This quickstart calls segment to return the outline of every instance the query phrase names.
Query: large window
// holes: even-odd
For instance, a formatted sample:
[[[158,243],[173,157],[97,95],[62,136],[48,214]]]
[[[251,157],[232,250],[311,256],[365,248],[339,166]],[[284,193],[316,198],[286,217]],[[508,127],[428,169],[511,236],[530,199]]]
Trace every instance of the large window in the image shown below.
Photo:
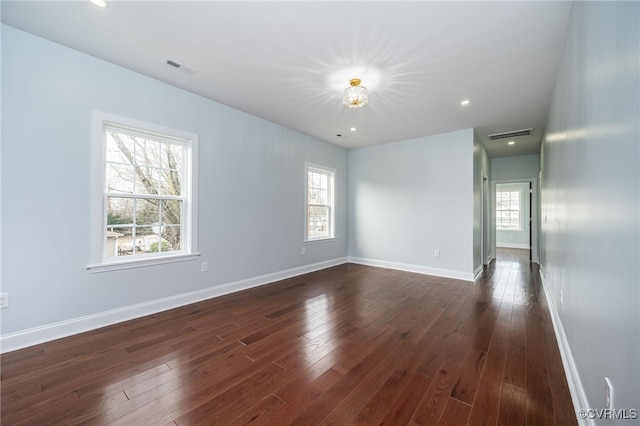
[[[148,124],[136,123],[126,119],[96,114],[94,134],[94,215],[93,268],[102,265],[161,263],[182,256],[195,254],[195,222],[194,171],[197,136]]]
[[[496,192],[496,230],[522,231],[522,198],[523,193],[522,189],[504,187],[502,190],[498,184]]]
[[[306,166],[306,186],[307,190],[306,217],[306,233],[305,238],[307,241],[334,238],[334,190],[335,170],[307,163]]]

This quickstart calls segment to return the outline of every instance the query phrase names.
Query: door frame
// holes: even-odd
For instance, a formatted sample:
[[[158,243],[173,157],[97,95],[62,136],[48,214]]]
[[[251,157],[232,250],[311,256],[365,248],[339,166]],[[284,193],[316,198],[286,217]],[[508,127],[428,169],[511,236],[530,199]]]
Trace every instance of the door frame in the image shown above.
[[[487,266],[493,258],[493,253],[491,249],[491,234],[490,230],[492,213],[491,212],[491,201],[490,182],[483,169],[481,172],[481,229],[481,261],[483,266]]]
[[[496,239],[495,202],[496,184],[519,183],[529,183],[532,191],[530,192],[531,196],[530,210],[531,220],[530,229],[531,237],[529,240],[529,245],[532,263],[539,263],[540,258],[539,253],[539,196],[538,178],[507,179],[503,180],[494,180],[491,182],[492,188],[491,192],[492,196],[491,233],[492,249],[497,255]]]

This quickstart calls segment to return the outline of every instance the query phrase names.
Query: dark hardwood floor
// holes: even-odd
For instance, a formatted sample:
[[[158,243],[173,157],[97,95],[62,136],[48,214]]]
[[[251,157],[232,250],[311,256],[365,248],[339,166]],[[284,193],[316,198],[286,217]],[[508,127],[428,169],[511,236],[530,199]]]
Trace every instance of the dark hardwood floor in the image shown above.
[[[499,250],[498,257],[476,283],[350,264],[340,266],[6,354],[1,356],[1,425],[91,424],[146,425],[288,425],[334,424],[339,425],[565,425],[577,424],[549,313],[535,265],[530,267],[526,250]]]

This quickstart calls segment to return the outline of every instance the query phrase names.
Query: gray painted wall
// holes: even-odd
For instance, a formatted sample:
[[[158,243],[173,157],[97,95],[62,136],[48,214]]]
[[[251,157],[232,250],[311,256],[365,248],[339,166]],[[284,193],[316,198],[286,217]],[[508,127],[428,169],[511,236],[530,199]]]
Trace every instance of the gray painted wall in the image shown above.
[[[95,58],[3,25],[2,32],[2,291],[11,293],[11,306],[1,311],[2,335],[199,290],[254,277],[347,256],[347,151]],[[199,140],[199,260],[102,273],[89,273],[86,268],[89,259],[91,114],[93,109],[198,134]],[[302,257],[305,200],[304,177],[305,160],[336,168],[337,240],[307,245]],[[209,261],[209,272],[200,273],[200,261]]]
[[[348,167],[349,221],[349,257],[376,261],[384,261],[397,265],[408,265],[415,268],[431,268],[471,277],[473,270],[473,129],[455,132],[349,151]],[[440,250],[440,257],[433,257],[436,249]]]
[[[529,155],[497,158],[491,159],[492,179],[495,181],[505,181],[531,179],[537,179],[540,171],[540,154]]]
[[[594,408],[604,408],[605,377],[611,377],[615,392],[614,409],[640,409],[640,102],[640,2],[574,2],[564,53],[557,81],[542,152],[542,224],[541,267],[569,347],[588,402]],[[639,424],[636,420],[610,423]],[[610,424],[606,420],[597,424]]]

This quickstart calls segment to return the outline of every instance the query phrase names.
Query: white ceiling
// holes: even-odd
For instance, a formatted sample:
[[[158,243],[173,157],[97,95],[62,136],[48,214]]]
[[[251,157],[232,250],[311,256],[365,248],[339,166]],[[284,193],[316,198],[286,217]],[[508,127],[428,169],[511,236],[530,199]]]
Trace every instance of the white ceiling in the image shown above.
[[[1,1],[2,22],[201,95],[240,110],[349,149],[476,127],[491,157],[538,153],[562,49],[571,3],[563,1],[504,2],[358,1],[345,2],[197,1],[111,1],[107,9],[99,9],[87,1]],[[359,77],[370,90],[370,105],[360,109],[345,109],[341,103],[341,93],[352,77]],[[489,142],[486,135],[533,127],[532,136],[516,138],[516,145],[506,146],[507,140]],[[163,63],[167,58],[196,70],[192,76]],[[460,106],[461,99],[471,99],[469,106]]]

